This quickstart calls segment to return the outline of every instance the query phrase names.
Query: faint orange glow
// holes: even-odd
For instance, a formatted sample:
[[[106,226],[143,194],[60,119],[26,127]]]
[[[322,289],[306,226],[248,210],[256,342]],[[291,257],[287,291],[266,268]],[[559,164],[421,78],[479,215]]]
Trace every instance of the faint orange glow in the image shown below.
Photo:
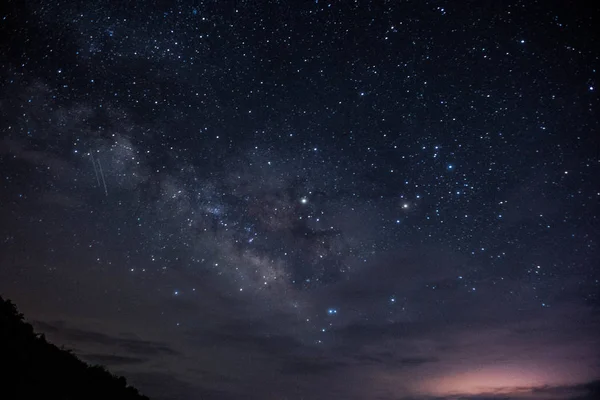
[[[470,395],[484,393],[504,393],[527,392],[529,388],[542,386],[548,383],[551,378],[548,374],[539,372],[533,368],[514,366],[490,366],[459,373],[431,380],[427,383],[423,389],[432,394],[439,395],[444,394],[444,395],[457,393]]]

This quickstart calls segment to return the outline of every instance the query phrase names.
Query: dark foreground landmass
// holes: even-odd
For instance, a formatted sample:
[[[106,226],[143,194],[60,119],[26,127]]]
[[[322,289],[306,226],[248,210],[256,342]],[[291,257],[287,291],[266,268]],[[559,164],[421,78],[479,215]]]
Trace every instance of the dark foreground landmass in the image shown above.
[[[0,398],[5,400],[20,399],[108,399],[139,400],[148,398],[140,394],[137,389],[127,385],[126,379],[112,374],[101,366],[91,366],[77,358],[73,353],[47,342],[43,335],[35,333],[32,326],[24,321],[13,302],[0,298]]]

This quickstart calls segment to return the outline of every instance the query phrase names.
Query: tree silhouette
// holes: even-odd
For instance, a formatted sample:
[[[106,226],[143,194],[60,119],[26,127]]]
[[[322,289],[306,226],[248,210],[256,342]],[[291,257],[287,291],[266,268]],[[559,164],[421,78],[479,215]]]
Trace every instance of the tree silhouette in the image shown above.
[[[32,326],[26,323],[14,304],[9,300],[4,300],[0,295],[0,399],[43,399],[47,398],[65,400],[96,399],[149,400],[146,396],[140,395],[137,389],[127,385],[126,379],[112,374],[100,365],[91,366],[80,360],[71,352],[60,348],[48,342],[43,334],[36,334]]]

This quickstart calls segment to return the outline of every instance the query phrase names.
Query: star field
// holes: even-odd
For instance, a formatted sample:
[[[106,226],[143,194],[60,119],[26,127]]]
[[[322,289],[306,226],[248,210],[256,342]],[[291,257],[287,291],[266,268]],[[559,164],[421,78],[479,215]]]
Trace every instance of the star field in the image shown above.
[[[40,1],[7,1],[0,9],[0,131],[0,293],[15,300],[24,313],[54,341],[72,348],[84,359],[101,362],[126,377],[146,395],[154,399],[313,398],[379,399],[521,398],[593,399],[589,384],[600,379],[598,331],[600,171],[597,37],[592,34],[599,6],[565,5],[558,1],[461,2],[211,2],[52,2]]]

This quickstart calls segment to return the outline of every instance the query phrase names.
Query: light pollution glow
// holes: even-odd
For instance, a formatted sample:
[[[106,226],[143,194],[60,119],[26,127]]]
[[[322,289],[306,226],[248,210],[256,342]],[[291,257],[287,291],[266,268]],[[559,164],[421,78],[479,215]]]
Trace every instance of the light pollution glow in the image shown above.
[[[485,393],[508,394],[517,391],[522,392],[524,389],[543,386],[553,379],[546,373],[541,371],[534,366],[502,365],[504,366],[487,366],[443,377],[429,381],[424,389],[430,394],[437,395],[460,394],[465,395],[472,395]]]

